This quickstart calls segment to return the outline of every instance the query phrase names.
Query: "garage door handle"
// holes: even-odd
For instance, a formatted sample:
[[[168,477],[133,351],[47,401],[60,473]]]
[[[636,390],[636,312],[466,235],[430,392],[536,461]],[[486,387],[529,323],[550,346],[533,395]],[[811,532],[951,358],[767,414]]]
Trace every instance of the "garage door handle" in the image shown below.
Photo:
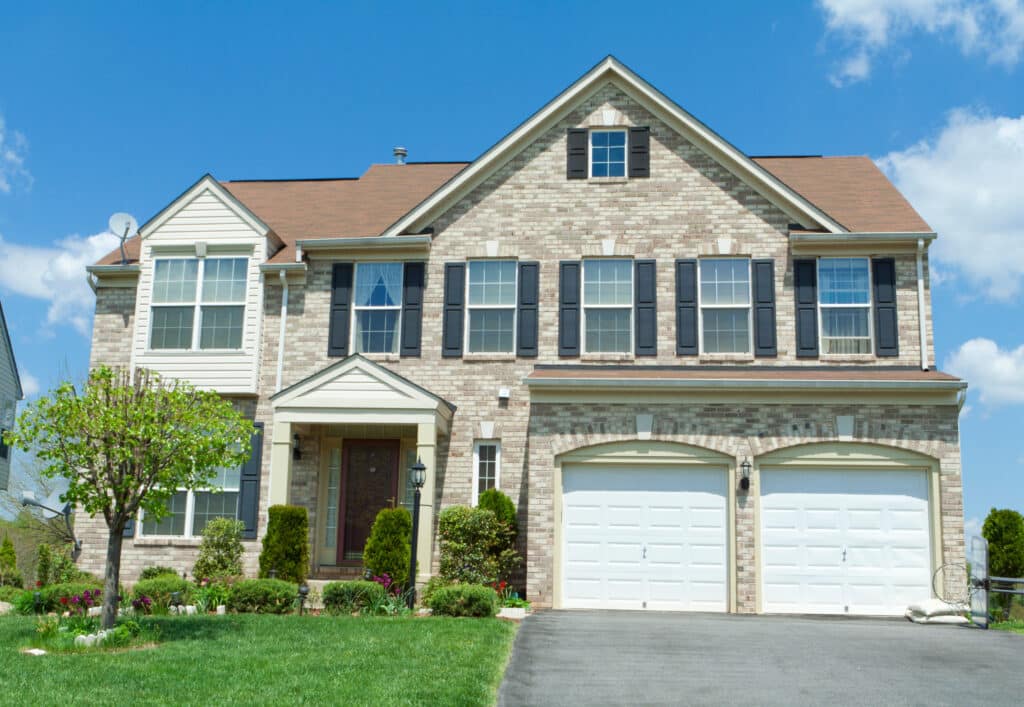
[[[645,559],[646,557],[646,548],[645,544],[642,548],[642,559]]]

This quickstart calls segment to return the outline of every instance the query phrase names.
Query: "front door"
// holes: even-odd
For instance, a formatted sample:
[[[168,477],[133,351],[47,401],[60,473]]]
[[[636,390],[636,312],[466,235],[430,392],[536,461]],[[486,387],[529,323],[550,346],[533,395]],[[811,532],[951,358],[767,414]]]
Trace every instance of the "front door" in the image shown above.
[[[364,548],[377,513],[382,509],[393,505],[397,499],[400,444],[398,440],[345,440],[343,444],[343,479],[340,505],[342,516],[339,526],[338,563],[358,563],[362,558]]]

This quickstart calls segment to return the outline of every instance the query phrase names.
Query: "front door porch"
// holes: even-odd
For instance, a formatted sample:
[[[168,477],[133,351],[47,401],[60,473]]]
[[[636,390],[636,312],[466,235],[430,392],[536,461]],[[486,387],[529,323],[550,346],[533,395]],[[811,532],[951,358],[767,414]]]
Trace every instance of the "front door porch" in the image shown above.
[[[408,481],[408,469],[420,458],[427,470],[421,504],[420,531],[417,543],[418,569],[417,582],[424,582],[431,576],[435,493],[436,446],[440,435],[447,435],[454,406],[381,366],[356,354],[278,393],[271,398],[274,417],[268,505],[295,504],[309,508],[311,527],[311,571],[314,577],[352,577],[361,573],[363,548],[377,513],[386,506],[411,505],[413,491]]]

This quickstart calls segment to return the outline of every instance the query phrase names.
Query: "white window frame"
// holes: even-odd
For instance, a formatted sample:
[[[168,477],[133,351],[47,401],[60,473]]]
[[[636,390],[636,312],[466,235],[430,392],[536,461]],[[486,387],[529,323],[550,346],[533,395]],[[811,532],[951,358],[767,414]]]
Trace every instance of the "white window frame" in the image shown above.
[[[754,336],[752,310],[753,291],[752,274],[752,258],[744,256],[710,256],[698,259],[697,268],[698,339],[699,343],[699,350],[702,355],[717,356],[753,356]],[[736,305],[720,305],[704,304],[702,294],[702,276],[701,261],[730,260],[742,260],[746,260],[748,279],[748,302],[746,306],[748,323],[748,350],[744,352],[709,352],[705,350],[703,321],[704,321],[704,309],[739,309],[743,307]]]
[[[494,259],[480,259],[466,260],[466,270],[464,300],[466,304],[466,313],[463,332],[466,352],[470,354],[516,354],[518,340],[517,333],[518,319],[519,275],[518,260],[506,258],[496,258]],[[469,296],[471,279],[470,275],[471,265],[475,262],[495,262],[512,263],[514,267],[514,297],[511,305],[471,305]],[[512,328],[512,348],[508,351],[471,351],[470,346],[470,310],[497,310],[506,309],[513,311]]]
[[[873,356],[875,351],[874,312],[874,301],[872,264],[870,256],[824,256],[816,258],[816,294],[818,337],[819,357],[838,357],[857,356],[862,357]],[[821,283],[820,265],[823,260],[862,260],[867,262],[868,282],[867,290],[868,294],[868,300],[866,304],[822,304],[821,299],[822,290]],[[825,353],[822,308],[849,309],[867,309],[868,335],[868,353]],[[827,337],[835,339],[861,339],[864,337]]]
[[[244,351],[247,332],[247,321],[246,312],[249,294],[249,279],[250,257],[246,255],[219,254],[212,256],[204,257],[172,255],[161,255],[153,257],[149,299],[149,318],[146,336],[146,352],[159,355],[166,353],[219,353]],[[245,295],[241,303],[202,303],[205,266],[207,259],[220,260],[245,260]],[[154,297],[157,262],[174,260],[197,261],[196,289],[193,301],[154,303]],[[242,328],[239,348],[200,348],[202,328],[202,311],[203,307],[242,307]],[[189,348],[152,348],[153,310],[163,308],[181,308],[191,306],[193,310],[192,340]]]
[[[476,507],[479,499],[480,467],[480,448],[483,446],[492,446],[496,447],[495,458],[494,489],[501,490],[500,482],[502,453],[501,441],[497,439],[475,440],[473,450],[472,498],[471,506]]]
[[[219,493],[226,492],[238,494],[238,502],[240,502],[241,494],[241,480],[239,480],[238,488],[232,489],[226,489],[222,487],[215,487],[207,489],[193,489],[177,488],[174,494],[186,492],[186,500],[184,533],[180,535],[170,535],[162,534],[148,535],[144,533],[145,511],[140,511],[138,515],[138,526],[136,537],[151,538],[188,539],[201,538],[202,534],[194,534],[193,530],[195,518],[195,507],[196,493]],[[238,517],[238,510],[236,505],[235,519]]]
[[[608,128],[589,129],[587,137],[588,141],[587,145],[588,151],[588,179],[626,179],[629,175],[629,129],[626,127],[612,127]],[[614,132],[623,133],[625,138],[624,147],[624,172],[622,176],[594,176],[593,171],[593,135],[597,133],[612,133]]]
[[[349,333],[350,331],[349,351],[356,353],[371,355],[379,355],[398,354],[401,346],[402,319],[401,312],[404,305],[404,277],[405,261],[389,261],[370,261],[354,263],[352,286],[352,294]],[[401,269],[400,303],[396,306],[356,306],[356,299],[359,267],[364,265],[399,265]],[[393,352],[362,352],[357,345],[358,341],[357,330],[357,317],[359,311],[371,311],[369,310],[398,311],[397,317]]]
[[[636,296],[636,275],[635,261],[630,258],[615,257],[601,258],[591,257],[580,260],[580,345],[582,354],[632,355],[635,350],[636,324],[635,320]],[[587,305],[586,300],[586,261],[612,261],[627,262],[629,266],[631,289],[630,303],[626,305],[622,304],[597,304]],[[587,309],[605,309],[616,310],[629,309],[629,348],[625,351],[603,351],[591,352],[586,348],[587,332]]]

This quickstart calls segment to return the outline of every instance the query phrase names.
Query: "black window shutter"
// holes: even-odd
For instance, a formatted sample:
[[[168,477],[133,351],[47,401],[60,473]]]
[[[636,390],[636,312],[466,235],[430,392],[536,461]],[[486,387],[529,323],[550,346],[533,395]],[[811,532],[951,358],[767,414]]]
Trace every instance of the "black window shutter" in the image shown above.
[[[238,519],[245,524],[241,537],[251,539],[257,536],[259,494],[262,465],[263,433],[264,422],[254,422],[256,429],[251,438],[251,454],[249,460],[241,467],[238,506]]]
[[[649,127],[632,127],[629,131],[629,178],[646,178],[650,176],[650,131]]]
[[[571,128],[567,134],[567,179],[586,179],[588,175],[588,130]]]
[[[539,262],[520,262],[518,266],[519,270],[519,286],[517,306],[517,355],[521,357],[538,357],[538,312],[539,290]]]
[[[400,353],[401,356],[419,357],[421,353],[421,338],[423,294],[425,271],[425,262],[406,262],[404,266]]]
[[[332,270],[331,304],[329,318],[329,336],[328,357],[334,357],[348,356],[350,315],[354,265],[350,263],[334,263]]]
[[[580,323],[581,265],[580,261],[561,261],[560,266],[559,289],[559,356],[580,356]]]
[[[817,292],[817,275],[816,260],[812,259],[793,261],[794,283],[794,293],[796,305],[796,342],[798,358],[815,358],[819,356],[818,335]]]
[[[122,537],[127,538],[134,538],[136,521],[133,519],[129,519],[125,525],[123,530]]]
[[[657,352],[657,318],[656,295],[656,260],[636,260],[635,265],[635,356],[655,356]]]
[[[777,357],[774,261],[770,259],[752,260],[754,323],[754,353],[756,357]]]
[[[877,357],[895,357],[899,355],[898,342],[898,324],[896,302],[896,287],[895,260],[891,258],[878,258],[873,260],[874,309],[876,352]]]
[[[447,263],[445,266],[442,347],[442,357],[462,357],[463,349],[464,310],[465,288],[465,275],[466,267],[465,263]]]
[[[697,279],[697,261],[693,259],[678,259],[675,264],[676,272],[676,355],[698,355]]]

